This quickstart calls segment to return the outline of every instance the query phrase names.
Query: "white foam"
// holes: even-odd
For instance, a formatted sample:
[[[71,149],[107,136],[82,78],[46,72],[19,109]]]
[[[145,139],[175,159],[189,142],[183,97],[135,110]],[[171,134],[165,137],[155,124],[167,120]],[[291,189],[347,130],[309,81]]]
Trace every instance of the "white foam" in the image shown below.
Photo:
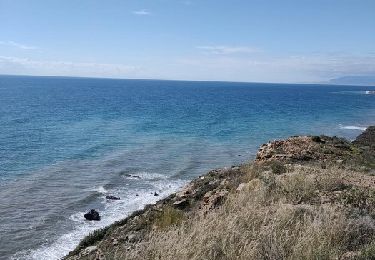
[[[97,186],[99,187],[95,187],[91,189],[88,190],[93,191],[101,194],[105,194],[104,195],[108,193],[108,190],[102,186]]]
[[[136,172],[125,176],[125,178],[130,179],[136,179],[149,180],[154,180],[167,179],[168,177],[168,176],[158,173],[142,171],[140,172]]]
[[[350,125],[348,126],[344,126],[340,125],[340,129],[353,130],[357,130],[364,131],[368,128],[367,127],[359,126],[354,126]]]
[[[162,179],[166,179],[167,177],[168,176],[158,173],[144,172],[140,172],[135,174],[136,175],[140,176],[142,179],[149,180]]]
[[[100,229],[126,217],[133,211],[141,209],[147,204],[153,203],[177,190],[185,184],[185,182],[181,180],[172,182],[164,178],[157,180],[153,183],[153,187],[158,190],[160,196],[154,196],[153,191],[155,190],[136,189],[130,190],[126,189],[110,191],[116,194],[120,194],[121,200],[111,202],[105,204],[105,210],[100,212],[102,220],[98,222],[85,221],[83,217],[84,212],[77,212],[69,217],[75,227],[72,231],[59,237],[56,241],[51,244],[45,245],[37,249],[20,252],[13,256],[12,259],[26,259],[49,260],[60,259],[74,249],[82,239],[90,233],[97,229]],[[149,174],[144,173],[141,177],[146,177],[146,176],[155,178],[157,176],[160,178],[159,174]],[[99,190],[107,192],[101,185],[98,189]]]

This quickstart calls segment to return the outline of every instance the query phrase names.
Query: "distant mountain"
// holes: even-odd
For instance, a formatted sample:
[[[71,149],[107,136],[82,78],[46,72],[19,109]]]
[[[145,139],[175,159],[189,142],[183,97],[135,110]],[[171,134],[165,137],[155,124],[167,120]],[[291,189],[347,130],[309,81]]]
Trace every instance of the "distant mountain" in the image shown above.
[[[333,79],[332,79],[328,82],[332,84],[351,85],[358,85],[371,86],[375,86],[375,75],[373,76],[346,76]]]

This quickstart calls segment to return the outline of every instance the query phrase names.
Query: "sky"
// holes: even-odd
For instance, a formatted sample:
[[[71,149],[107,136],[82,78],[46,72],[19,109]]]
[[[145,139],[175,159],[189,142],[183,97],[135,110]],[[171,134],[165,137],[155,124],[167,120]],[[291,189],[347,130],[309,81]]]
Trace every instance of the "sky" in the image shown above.
[[[292,83],[297,82],[323,82],[333,78],[351,75],[375,75],[375,0],[187,0],[5,0],[0,0],[0,74],[131,78],[193,80],[209,80]]]

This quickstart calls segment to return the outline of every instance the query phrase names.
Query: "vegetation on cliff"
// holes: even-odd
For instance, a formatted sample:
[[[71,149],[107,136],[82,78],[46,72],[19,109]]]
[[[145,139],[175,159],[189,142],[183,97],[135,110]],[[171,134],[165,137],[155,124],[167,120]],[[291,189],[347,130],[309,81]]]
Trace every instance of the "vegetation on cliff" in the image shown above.
[[[231,168],[215,170],[193,181],[179,192],[151,205],[127,218],[93,234],[84,239],[74,252],[70,253],[67,259],[375,259],[375,173],[374,126],[370,128],[353,142],[335,137],[320,136],[308,137],[292,137],[286,140],[270,142],[261,147],[254,162]]]

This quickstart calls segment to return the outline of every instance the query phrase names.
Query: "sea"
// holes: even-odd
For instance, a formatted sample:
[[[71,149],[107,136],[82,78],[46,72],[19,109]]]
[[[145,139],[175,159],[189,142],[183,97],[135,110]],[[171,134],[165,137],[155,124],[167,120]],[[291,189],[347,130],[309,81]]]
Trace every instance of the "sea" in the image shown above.
[[[308,84],[281,84],[147,80],[131,80],[57,77],[0,76],[0,259],[59,259],[75,248],[83,237],[95,230],[106,226],[177,190],[194,178],[214,168],[229,167],[254,159],[258,147],[265,142],[294,135],[335,135],[352,140],[369,126],[375,124],[375,95],[365,93],[369,90],[375,90],[375,87]],[[103,218],[100,222],[85,221],[83,214],[92,208],[98,210]],[[106,200],[105,195],[119,196],[121,200],[112,201]]]

